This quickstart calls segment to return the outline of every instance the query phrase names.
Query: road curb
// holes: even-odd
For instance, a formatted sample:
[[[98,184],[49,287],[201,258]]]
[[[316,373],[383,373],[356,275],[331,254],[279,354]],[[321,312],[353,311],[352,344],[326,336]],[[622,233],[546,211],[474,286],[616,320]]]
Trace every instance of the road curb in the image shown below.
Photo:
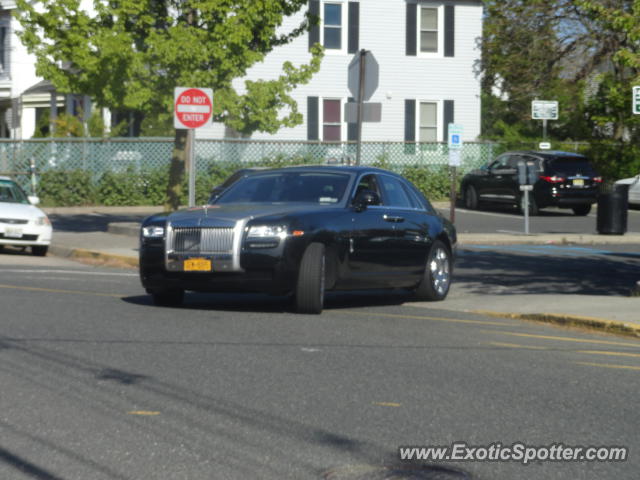
[[[503,318],[533,321],[543,323],[548,323],[563,326],[581,327],[606,333],[628,336],[635,338],[640,338],[640,326],[632,325],[623,322],[593,317],[559,313],[518,313],[502,312],[487,310],[472,310],[471,313]]]
[[[121,255],[111,254],[103,252],[77,248],[69,248],[55,245],[51,245],[48,250],[52,255],[76,260],[94,264],[106,265],[115,267],[134,268],[138,268],[140,260],[136,257]]]

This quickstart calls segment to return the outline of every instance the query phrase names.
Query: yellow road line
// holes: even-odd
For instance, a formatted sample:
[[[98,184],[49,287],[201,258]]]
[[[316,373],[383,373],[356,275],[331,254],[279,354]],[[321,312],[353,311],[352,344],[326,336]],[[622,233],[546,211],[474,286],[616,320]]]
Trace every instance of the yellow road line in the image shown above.
[[[543,350],[547,350],[550,348],[546,347],[538,346],[533,346],[516,344],[497,342],[488,342],[488,344],[495,346],[511,348],[520,349]]]
[[[149,416],[155,416],[160,414],[160,412],[158,411],[150,411],[138,410],[136,411],[130,411],[126,413],[129,415]]]
[[[607,345],[613,345],[640,348],[640,342],[636,343],[630,343],[616,342],[601,340],[592,340],[580,338],[563,337],[529,334],[488,330],[483,333],[492,334],[496,334],[519,337],[543,339],[567,342],[600,344]]]
[[[373,405],[379,406],[390,407],[400,407],[401,405],[400,403],[390,402],[373,402]]]
[[[107,297],[118,298],[123,298],[124,295],[82,291],[70,290],[57,289],[34,287],[18,286],[12,285],[0,284],[0,288],[7,289],[11,289],[27,291],[45,292],[52,293],[58,293],[73,294],[86,295]]]
[[[603,351],[583,350],[577,350],[576,353],[581,353],[597,355],[614,356],[640,358],[640,354],[620,352]]]
[[[585,362],[573,362],[580,365],[581,365],[606,368],[613,369],[624,369],[629,370],[640,371],[640,366],[615,365],[609,364],[604,364]]]
[[[454,323],[475,324],[488,325],[507,326],[516,326],[516,324],[505,322],[479,321],[480,320],[467,320],[437,317],[422,316],[416,315],[395,314],[383,313],[368,313],[345,310],[340,312],[353,315],[366,316],[374,316],[394,318],[402,318],[413,319],[428,320]]]

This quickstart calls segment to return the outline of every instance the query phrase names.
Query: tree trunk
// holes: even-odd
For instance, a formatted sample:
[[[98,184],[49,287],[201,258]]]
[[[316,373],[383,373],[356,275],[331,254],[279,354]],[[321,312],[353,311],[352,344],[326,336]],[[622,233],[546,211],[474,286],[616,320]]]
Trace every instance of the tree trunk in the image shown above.
[[[166,199],[164,207],[166,211],[177,210],[180,206],[183,195],[184,180],[185,176],[186,155],[187,129],[175,129],[174,147],[172,153]]]

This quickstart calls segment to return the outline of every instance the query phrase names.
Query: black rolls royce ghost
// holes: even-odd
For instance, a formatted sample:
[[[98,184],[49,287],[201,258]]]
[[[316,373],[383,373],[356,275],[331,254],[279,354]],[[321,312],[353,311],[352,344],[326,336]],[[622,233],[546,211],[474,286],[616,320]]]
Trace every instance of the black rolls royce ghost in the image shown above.
[[[142,222],[140,237],[140,276],[143,285],[157,305],[176,305],[182,302],[185,291],[210,292],[263,292],[276,295],[294,294],[296,310],[305,313],[321,313],[326,290],[390,288],[411,288],[419,300],[444,300],[449,290],[456,243],[456,233],[453,225],[437,213],[418,189],[399,175],[377,168],[346,166],[304,166],[246,172],[209,205],[149,217]]]

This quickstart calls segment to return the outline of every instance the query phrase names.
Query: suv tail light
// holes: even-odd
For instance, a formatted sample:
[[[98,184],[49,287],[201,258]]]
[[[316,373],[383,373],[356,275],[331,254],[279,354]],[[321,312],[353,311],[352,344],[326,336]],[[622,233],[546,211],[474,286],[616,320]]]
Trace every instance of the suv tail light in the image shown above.
[[[554,175],[555,176],[540,176],[539,178],[549,183],[561,183],[567,180],[563,177],[558,176]]]
[[[593,177],[593,182],[598,183],[602,183],[603,180],[601,176],[595,176],[597,177]]]

